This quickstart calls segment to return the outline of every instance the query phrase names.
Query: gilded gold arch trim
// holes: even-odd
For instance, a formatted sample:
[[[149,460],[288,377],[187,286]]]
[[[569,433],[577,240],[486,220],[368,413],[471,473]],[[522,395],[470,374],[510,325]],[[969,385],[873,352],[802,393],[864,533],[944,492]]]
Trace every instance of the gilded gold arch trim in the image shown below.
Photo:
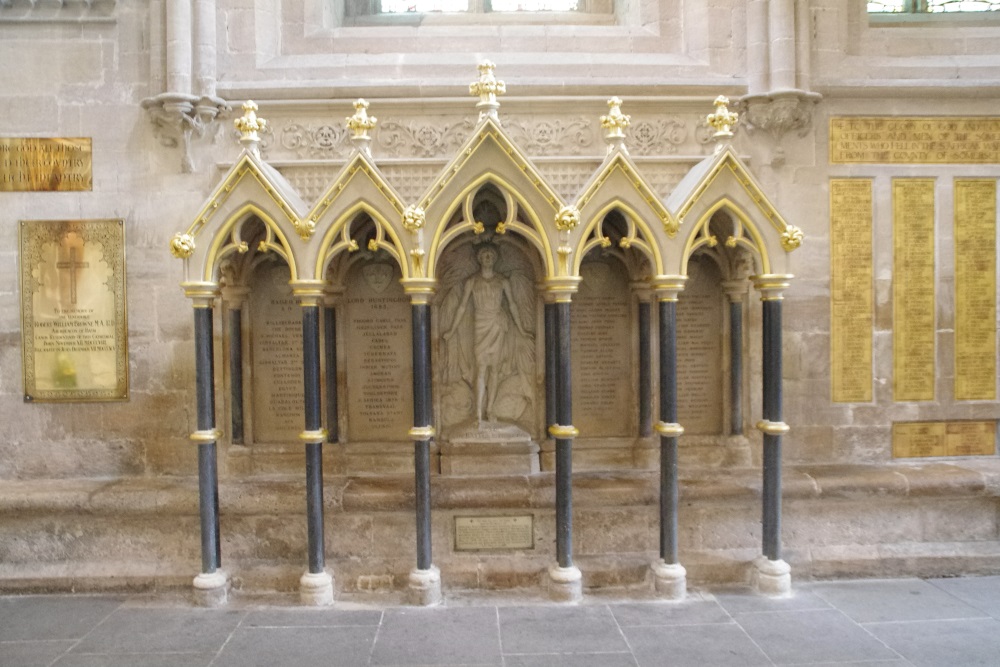
[[[708,234],[708,227],[714,214],[722,209],[734,217],[734,232],[731,243],[729,239],[723,240],[729,247],[742,246],[758,256],[761,262],[761,274],[771,274],[771,263],[763,237],[749,215],[738,205],[727,197],[723,197],[704,212],[691,230],[686,240],[682,257],[681,274],[686,275],[689,260],[692,254],[701,247],[715,245],[719,240]],[[743,233],[744,229],[749,236],[749,240]]]
[[[556,267],[553,261],[549,240],[537,214],[517,192],[515,188],[501,176],[492,172],[487,172],[466,186],[452,201],[446,210],[445,216],[438,222],[430,246],[427,264],[427,277],[432,280],[436,275],[438,262],[445,248],[464,231],[477,231],[473,221],[466,220],[454,229],[446,230],[447,222],[459,208],[463,208],[463,216],[466,199],[477,192],[482,186],[488,183],[495,185],[506,198],[510,197],[526,215],[531,223],[531,227],[520,224],[507,224],[505,233],[515,232],[527,239],[536,249],[542,257],[547,277],[555,276]]]
[[[693,191],[676,215],[679,220],[685,219],[687,215],[698,200],[717,178],[727,170],[740,185],[746,193],[754,202],[761,213],[778,232],[785,232],[788,225],[772,205],[762,190],[753,178],[731,153],[727,152],[723,159]]]
[[[382,248],[396,261],[400,268],[403,280],[409,278],[410,273],[408,263],[404,260],[405,252],[398,236],[390,224],[375,207],[365,201],[358,201],[338,217],[330,226],[322,238],[315,268],[315,278],[322,281],[330,261],[345,251],[354,252],[360,249],[356,240],[350,238],[351,225],[361,213],[369,215],[375,223],[376,237],[370,241],[368,249],[374,251]],[[385,240],[387,234],[390,242]]]
[[[236,226],[245,222],[250,214],[260,219],[268,231],[267,236],[258,249],[263,252],[273,251],[285,259],[289,267],[291,280],[299,280],[299,274],[296,259],[286,236],[279,225],[261,208],[253,203],[247,203],[232,214],[216,232],[207,252],[203,269],[203,281],[214,282],[219,262],[233,251],[245,252],[232,243],[228,243]],[[276,236],[277,243],[273,242]]]
[[[592,232],[602,224],[605,217],[613,210],[619,210],[623,212],[630,226],[638,227],[643,239],[634,238],[622,247],[636,247],[641,251],[652,261],[655,275],[659,275],[665,272],[661,251],[649,227],[640,215],[630,206],[620,199],[616,198],[608,203],[595,215],[591,218],[585,227],[576,250],[572,267],[572,275],[579,275],[582,262],[585,255],[594,248],[600,246],[608,247],[600,238],[594,239],[588,239]],[[621,240],[625,241],[636,235],[631,234]]]
[[[371,164],[370,165],[359,153],[348,168],[330,185],[325,193],[314,205],[308,216],[309,221],[316,222],[329,209],[354,178],[360,174],[366,177],[385,198],[386,202],[401,216],[405,207],[398,195],[392,187]]]
[[[616,170],[621,172],[648,206],[655,212],[669,237],[674,238],[679,230],[679,224],[642,177],[622,155],[618,154],[613,160],[590,185],[587,189],[579,198],[575,208],[582,211],[600,190]]]

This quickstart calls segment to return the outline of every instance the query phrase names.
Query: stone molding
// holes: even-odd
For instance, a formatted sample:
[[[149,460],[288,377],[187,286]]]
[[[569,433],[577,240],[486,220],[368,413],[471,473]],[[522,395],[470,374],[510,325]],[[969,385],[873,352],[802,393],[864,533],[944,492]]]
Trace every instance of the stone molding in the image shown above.
[[[11,22],[54,23],[104,22],[116,22],[117,0],[0,0],[0,23]]]
[[[194,169],[192,146],[195,140],[206,138],[214,140],[220,126],[220,121],[228,117],[231,107],[221,98],[210,96],[199,97],[185,94],[168,92],[143,100],[141,105],[149,114],[154,127],[154,132],[162,145],[172,148],[180,147],[182,152],[181,159],[181,168],[184,173],[192,173]]]
[[[736,107],[741,116],[741,124],[751,133],[763,133],[769,136],[774,144],[772,156],[772,164],[777,166],[784,162],[783,138],[788,134],[793,132],[800,137],[806,136],[812,129],[814,107],[821,99],[821,94],[797,90],[790,90],[757,95],[746,95],[738,100]]]

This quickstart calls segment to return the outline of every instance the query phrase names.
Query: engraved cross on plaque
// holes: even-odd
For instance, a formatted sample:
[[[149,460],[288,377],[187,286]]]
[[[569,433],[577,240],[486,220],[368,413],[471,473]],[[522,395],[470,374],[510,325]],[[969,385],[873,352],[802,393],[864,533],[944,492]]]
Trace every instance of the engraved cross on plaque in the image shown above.
[[[89,268],[89,262],[81,262],[77,260],[77,247],[71,247],[69,261],[61,261],[56,264],[58,269],[68,269],[70,272],[70,288],[71,304],[76,305],[77,301],[77,270],[85,268]]]

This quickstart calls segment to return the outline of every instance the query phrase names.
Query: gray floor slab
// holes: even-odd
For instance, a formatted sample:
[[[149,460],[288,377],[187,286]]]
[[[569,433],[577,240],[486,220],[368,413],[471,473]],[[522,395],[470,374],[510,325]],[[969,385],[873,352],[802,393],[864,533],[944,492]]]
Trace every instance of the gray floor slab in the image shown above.
[[[620,626],[651,626],[685,624],[733,623],[732,617],[715,600],[691,600],[679,602],[666,601],[612,604],[609,608]]]
[[[123,654],[117,655],[95,654],[68,654],[58,660],[52,667],[209,667],[216,654],[177,654]]]
[[[122,597],[61,596],[12,596],[0,597],[0,641],[29,640],[77,639],[83,636],[122,604]]]
[[[704,625],[668,626],[639,626],[622,628],[640,667],[730,667],[740,667],[771,666],[770,662],[764,654],[737,625],[708,624]]]
[[[977,577],[938,579],[928,580],[928,583],[995,618],[1000,619],[1000,576],[993,576],[989,577]]]
[[[547,606],[499,608],[501,638],[504,654],[623,652],[629,650],[614,616],[605,605],[569,607]]]
[[[540,654],[505,656],[504,667],[637,667],[637,664],[631,653],[596,653],[590,654],[584,653],[562,654]]]
[[[48,641],[24,641],[0,642],[0,665],[7,667],[32,667],[39,666],[46,667],[75,644],[77,640],[52,640]]]
[[[380,666],[401,665],[501,665],[501,657],[496,607],[463,607],[459,608],[395,609],[386,611],[376,637],[371,664]]]
[[[375,610],[341,610],[326,608],[318,609],[274,609],[250,611],[242,622],[240,627],[327,627],[350,626],[379,626],[383,612]]]
[[[775,597],[761,595],[749,589],[733,589],[728,591],[719,591],[714,594],[715,600],[727,611],[732,614],[747,612],[780,611],[830,609],[831,605],[808,589],[795,589],[789,596]]]
[[[73,653],[101,653],[110,654],[133,653],[163,653],[176,652],[201,653],[218,651],[244,616],[244,612],[232,611],[189,609],[120,609],[109,616],[91,632],[73,649]]]
[[[895,650],[917,667],[995,667],[1000,664],[1000,622],[995,619],[969,619],[963,620],[896,622],[865,624],[866,629]]]
[[[985,613],[965,603],[941,589],[919,579],[902,579],[898,580],[881,580],[838,582],[814,585],[811,589],[818,595],[859,623],[887,621],[928,620],[984,617]]]
[[[368,665],[377,628],[373,627],[269,627],[237,628],[211,667],[315,667],[319,665],[336,665],[346,667],[362,667]]]
[[[899,655],[872,636],[838,610],[807,610],[803,611],[765,612],[735,614],[736,621],[773,662],[778,665],[826,661],[855,661],[899,659]]]

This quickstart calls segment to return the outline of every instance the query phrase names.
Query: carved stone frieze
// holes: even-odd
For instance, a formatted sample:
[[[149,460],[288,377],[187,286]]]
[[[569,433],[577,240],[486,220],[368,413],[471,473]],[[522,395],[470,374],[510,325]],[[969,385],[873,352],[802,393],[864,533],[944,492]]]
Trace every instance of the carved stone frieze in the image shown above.
[[[345,157],[351,152],[351,145],[348,140],[349,131],[341,125],[322,124],[314,125],[307,125],[296,123],[290,123],[283,127],[278,138],[281,147],[294,153],[300,158],[307,159],[328,159]],[[270,146],[262,146],[263,153]]]
[[[668,119],[640,120],[633,123],[629,133],[628,144],[633,153],[641,155],[653,155],[676,154],[679,146],[688,138],[688,130],[686,125],[683,121],[676,118],[666,118]]]
[[[530,155],[546,156],[551,155],[578,155],[593,152],[588,149],[595,143],[594,129],[587,118],[581,117],[566,121],[558,119],[519,119],[505,118],[503,123],[513,139]]]
[[[739,101],[738,106],[741,112],[745,127],[751,132],[760,131],[767,132],[778,142],[787,132],[795,132],[801,137],[810,131],[812,124],[812,110],[819,97],[816,93],[792,92],[770,95],[746,96]]]
[[[113,20],[117,6],[117,0],[0,0],[0,22],[27,20],[34,22],[71,22],[83,19],[91,20],[98,19]]]
[[[467,118],[453,122],[405,121],[385,121],[376,132],[375,139],[380,154],[390,157],[447,157],[467,139],[475,125],[472,119]]]

